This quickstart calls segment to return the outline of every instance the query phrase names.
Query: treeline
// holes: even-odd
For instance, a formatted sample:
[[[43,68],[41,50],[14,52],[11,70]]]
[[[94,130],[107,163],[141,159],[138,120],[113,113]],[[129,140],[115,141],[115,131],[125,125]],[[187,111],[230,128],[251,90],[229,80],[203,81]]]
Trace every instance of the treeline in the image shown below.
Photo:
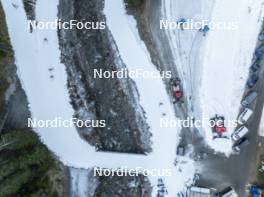
[[[57,165],[54,159],[47,149],[39,140],[38,136],[34,132],[28,131],[8,131],[7,133],[1,135],[0,148],[0,197],[11,197],[15,196],[26,197],[58,197],[63,195],[55,188],[54,183],[58,185],[58,187],[63,184],[63,180],[61,176],[56,176],[58,169]],[[55,176],[57,179],[53,180]]]
[[[3,106],[4,99],[3,97],[4,93],[7,89],[9,85],[8,78],[9,73],[8,70],[7,65],[11,64],[12,63],[12,59],[13,53],[11,48],[7,30],[6,26],[5,19],[2,7],[0,2],[0,5],[0,49],[0,110],[2,105]]]
[[[128,6],[136,7],[142,5],[143,4],[145,0],[125,0],[125,2],[126,2]]]

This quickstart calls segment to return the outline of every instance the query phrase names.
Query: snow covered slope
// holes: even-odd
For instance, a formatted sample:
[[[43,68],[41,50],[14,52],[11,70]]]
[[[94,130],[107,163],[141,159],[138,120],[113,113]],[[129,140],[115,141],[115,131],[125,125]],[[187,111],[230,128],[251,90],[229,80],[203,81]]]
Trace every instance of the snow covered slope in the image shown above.
[[[137,79],[136,81],[141,98],[141,103],[147,114],[148,120],[153,136],[153,152],[147,156],[143,155],[108,153],[96,152],[93,147],[80,138],[75,128],[39,128],[37,131],[44,143],[67,165],[87,169],[96,166],[107,168],[118,168],[124,166],[128,168],[135,168],[140,167],[150,169],[172,169],[172,177],[165,177],[165,182],[171,195],[181,190],[185,190],[185,182],[191,180],[195,171],[193,161],[188,158],[179,158],[180,163],[176,168],[174,165],[179,130],[170,128],[159,128],[159,119],[165,112],[169,118],[175,119],[174,113],[163,83],[159,80],[147,79],[148,80]],[[31,33],[27,30],[26,17],[21,0],[6,1],[2,0],[3,5],[7,19],[8,28],[14,50],[19,76],[26,91],[30,105],[31,112],[33,117],[42,120],[51,120],[57,117],[67,120],[71,118],[73,114],[73,109],[69,102],[69,97],[66,84],[67,76],[64,66],[60,62],[60,56],[57,33],[55,30],[35,30]],[[131,32],[138,32],[129,28],[135,28],[135,20],[126,16],[122,1],[106,1],[106,11],[108,24],[115,38],[122,57],[129,68],[136,66],[152,71],[157,72],[151,62],[142,41]],[[38,0],[36,10],[36,19],[40,21],[54,21],[57,17],[57,7],[58,1],[50,0]],[[74,189],[77,192],[83,192],[82,185],[78,183]],[[157,182],[157,177],[150,177],[154,187]],[[55,78],[50,78],[50,73],[49,68],[54,67],[53,74]],[[79,174],[72,171],[72,177],[78,179]],[[18,7],[14,8],[11,3],[15,3]],[[162,107],[159,106],[160,101],[164,103]],[[157,195],[154,191],[153,195]]]
[[[189,115],[193,115],[198,119],[203,120],[210,119],[216,114],[225,116],[225,119],[230,123],[236,119],[239,109],[248,73],[258,34],[262,23],[263,10],[263,0],[236,0],[192,1],[187,2],[182,0],[162,0],[162,14],[165,19],[178,20],[183,17],[197,21],[205,19],[216,24],[223,22],[227,24],[234,24],[233,28],[220,28],[222,29],[211,28],[206,38],[197,29],[185,30],[164,30],[170,42],[170,46],[175,58],[175,65],[179,73],[185,84],[186,95],[191,96],[189,111]],[[212,132],[208,124],[199,129],[204,135],[207,142],[215,151],[225,153],[226,155],[230,154],[232,145],[231,140],[222,139],[212,140]],[[235,128],[229,123],[227,135],[229,137]]]

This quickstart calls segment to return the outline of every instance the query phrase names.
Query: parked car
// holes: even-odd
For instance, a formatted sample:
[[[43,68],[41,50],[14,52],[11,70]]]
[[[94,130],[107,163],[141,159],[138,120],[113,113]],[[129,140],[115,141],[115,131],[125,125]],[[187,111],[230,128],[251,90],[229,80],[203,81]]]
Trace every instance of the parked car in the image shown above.
[[[253,73],[253,75],[252,73],[247,81],[247,83],[246,83],[248,88],[253,88],[255,84],[256,84],[259,79],[259,77],[257,73]]]
[[[262,188],[256,185],[252,184],[248,184],[247,186],[246,184],[246,191],[251,195],[249,196],[256,197],[262,197],[264,194],[264,192]]]
[[[250,105],[252,103],[254,102],[252,101],[255,101],[257,97],[257,92],[256,91],[252,91],[248,93],[246,97],[245,95],[245,97],[242,101],[242,103],[241,101],[242,106],[246,107]]]
[[[246,135],[249,131],[247,127],[246,126],[242,126],[240,127],[236,130],[234,132],[231,136],[231,137],[233,141],[237,141],[239,140]]]
[[[184,146],[178,146],[177,149],[177,155],[184,156],[185,152],[185,150]]]
[[[221,192],[218,193],[214,196],[219,197],[238,197],[238,196],[236,192],[233,187],[231,187],[231,186],[227,188]]]
[[[260,41],[264,41],[264,31],[263,31],[259,34],[258,39]]]
[[[261,58],[264,53],[264,45],[261,45],[255,52],[255,57],[257,60],[261,59]]]
[[[251,72],[255,72],[259,71],[260,67],[261,67],[259,63],[256,61],[251,65],[250,70]]]
[[[244,124],[249,120],[253,113],[253,110],[249,109],[250,108],[245,108],[244,110],[239,116],[238,120],[239,124]]]
[[[249,140],[245,137],[243,137],[240,141],[233,146],[233,150],[238,153],[240,153],[242,149],[243,149],[247,146],[249,145]]]

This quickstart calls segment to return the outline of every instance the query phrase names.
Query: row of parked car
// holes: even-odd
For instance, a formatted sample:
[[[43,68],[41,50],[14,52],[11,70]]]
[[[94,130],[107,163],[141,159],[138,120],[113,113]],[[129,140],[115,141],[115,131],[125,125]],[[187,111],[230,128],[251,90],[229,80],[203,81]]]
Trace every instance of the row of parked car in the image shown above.
[[[246,125],[253,113],[253,111],[250,107],[252,103],[256,100],[258,95],[256,91],[252,90],[257,83],[259,79],[259,72],[261,68],[261,61],[263,61],[262,56],[263,58],[264,52],[264,44],[261,44],[256,50],[254,56],[254,63],[251,65],[250,70],[250,74],[246,84],[247,88],[250,90],[249,92],[242,101],[241,104],[243,108],[243,110],[239,116],[238,118],[238,122],[241,126],[237,129],[234,132],[231,137],[234,142],[233,150],[239,153],[243,147],[247,146],[249,144],[249,140],[246,137],[249,131]],[[258,36],[259,41],[264,42],[264,31],[260,33],[259,38]]]
[[[236,129],[232,135],[231,136],[231,137],[234,142],[233,150],[239,153],[243,147],[247,146],[249,144],[249,140],[246,137],[247,133],[248,135],[249,130],[246,125],[250,119],[253,113],[253,110],[248,107],[256,100],[257,96],[257,92],[253,91],[251,91],[243,100],[241,103],[242,106],[244,110],[241,113],[238,118],[238,122],[241,126]]]
[[[224,190],[219,192],[215,189],[211,188],[211,189],[203,187],[193,186],[188,189],[187,194],[186,196],[191,197],[238,197],[238,195],[234,189],[233,187],[229,186],[229,187],[224,189]]]
[[[216,189],[203,188],[203,187],[192,186],[189,190],[188,195],[186,196],[191,197],[231,197],[238,197],[238,195],[234,188],[231,186],[230,186],[219,192],[215,192],[214,190]],[[264,196],[264,192],[262,188],[257,185],[253,184],[247,184],[246,187],[247,196],[256,197],[262,197]]]

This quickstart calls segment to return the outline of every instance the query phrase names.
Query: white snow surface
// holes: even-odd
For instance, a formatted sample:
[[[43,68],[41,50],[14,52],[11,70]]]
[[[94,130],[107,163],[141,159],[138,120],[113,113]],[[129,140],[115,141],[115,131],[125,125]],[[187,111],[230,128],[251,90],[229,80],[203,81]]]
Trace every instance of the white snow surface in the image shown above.
[[[88,189],[90,188],[86,185],[89,185],[89,170],[85,169],[82,169],[70,168],[70,174],[71,182],[70,180],[71,187],[71,191],[70,189],[71,196],[76,197],[87,197],[89,192]]]
[[[197,119],[210,119],[216,114],[224,116],[228,122],[236,120],[238,113],[248,74],[248,69],[251,63],[259,31],[262,24],[263,10],[263,0],[233,0],[197,1],[190,1],[189,6],[181,0],[163,0],[163,5],[162,9],[163,17],[176,20],[181,17],[199,19],[208,19],[212,22],[218,22],[222,21],[229,22],[234,22],[238,24],[236,29],[211,29],[205,38],[196,30],[166,30],[166,33],[171,43],[171,48],[174,53],[175,63],[184,82],[187,95],[192,96],[191,107],[190,112],[194,114]],[[213,140],[210,126],[206,126],[198,130],[203,133],[208,145],[217,152],[222,152],[228,155],[232,152],[232,140],[220,139]],[[229,138],[235,127],[228,125],[226,134]],[[173,11],[178,7],[179,12]]]
[[[164,112],[169,119],[176,119],[162,80],[150,80],[135,79],[139,91],[141,104],[146,112],[147,120],[153,134],[152,141],[153,152],[146,156],[142,155],[129,154],[96,152],[93,147],[80,138],[75,128],[40,128],[36,130],[42,140],[60,159],[66,165],[87,169],[97,166],[108,168],[114,168],[125,167],[133,169],[140,167],[148,169],[172,169],[172,176],[163,178],[169,192],[169,196],[175,196],[177,191],[184,191],[187,183],[190,183],[195,172],[194,163],[189,157],[178,157],[179,164],[175,167],[174,164],[176,153],[176,149],[179,139],[179,129],[165,128],[159,128],[159,120]],[[33,117],[41,120],[51,120],[57,117],[67,120],[71,118],[74,112],[71,105],[66,84],[67,80],[67,76],[64,65],[60,63],[60,55],[57,32],[53,30],[35,30],[31,34],[27,28],[26,17],[21,0],[1,0],[6,16],[11,41],[15,54],[15,58],[18,69],[18,75],[27,94],[31,112]],[[139,37],[135,29],[135,23],[134,19],[126,15],[124,6],[121,0],[107,1],[105,11],[107,17],[107,21],[115,39],[122,58],[129,68],[133,68],[137,67],[157,72],[151,62],[145,46]],[[57,10],[58,0],[38,0],[36,10],[36,19],[40,21],[54,21],[57,17]],[[158,177],[149,177],[154,187],[153,196],[156,196],[156,186]],[[75,190],[82,191],[83,183],[86,181],[82,181],[75,186],[80,188]],[[53,75],[54,79],[50,78],[50,73],[47,69],[54,67]],[[73,172],[71,175],[78,179],[79,174]],[[18,5],[18,8],[13,8],[12,3]],[[158,106],[161,101],[163,103],[162,107]],[[49,41],[43,41],[46,37]],[[81,181],[85,179],[79,177]]]

